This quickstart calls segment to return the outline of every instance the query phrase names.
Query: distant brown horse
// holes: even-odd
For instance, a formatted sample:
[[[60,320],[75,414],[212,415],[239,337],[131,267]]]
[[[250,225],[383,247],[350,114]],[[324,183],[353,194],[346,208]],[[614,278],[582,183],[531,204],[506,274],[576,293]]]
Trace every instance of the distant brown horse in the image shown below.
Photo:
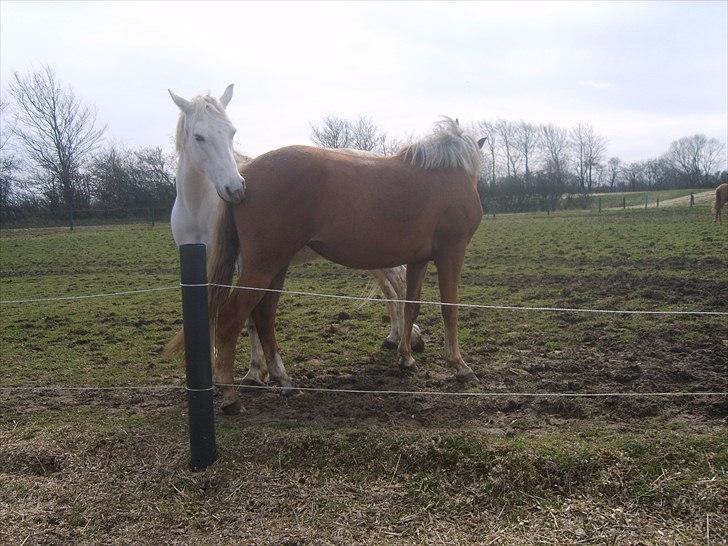
[[[720,185],[716,188],[715,195],[715,201],[712,208],[712,213],[714,217],[714,222],[720,221],[722,224],[721,211],[722,207],[728,202],[728,182]]]
[[[209,282],[228,285],[240,256],[239,287],[281,289],[292,258],[306,246],[330,260],[351,268],[376,269],[407,265],[406,300],[419,300],[427,265],[432,260],[437,266],[441,301],[452,304],[458,302],[458,286],[466,248],[483,215],[475,180],[480,167],[482,139],[477,142],[461,130],[457,121],[446,118],[437,124],[434,134],[401,150],[393,157],[378,157],[303,146],[284,147],[256,158],[241,170],[247,185],[244,201],[228,205],[220,218],[210,259]],[[215,378],[222,386],[222,409],[227,413],[237,413],[242,405],[232,385],[236,342],[248,316],[252,316],[268,361],[277,357],[274,323],[279,293],[253,290],[210,287],[210,313],[213,318],[216,344]],[[457,341],[458,306],[443,305],[446,357],[460,379],[476,378],[462,358]],[[412,326],[419,312],[419,303],[406,303],[404,328],[398,347],[400,368],[411,371],[416,368],[410,346]]]

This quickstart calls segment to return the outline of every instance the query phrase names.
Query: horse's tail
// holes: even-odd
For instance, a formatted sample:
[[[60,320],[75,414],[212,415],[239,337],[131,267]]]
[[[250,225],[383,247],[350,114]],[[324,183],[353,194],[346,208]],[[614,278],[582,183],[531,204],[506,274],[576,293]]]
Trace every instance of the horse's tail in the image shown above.
[[[208,282],[212,284],[208,289],[208,314],[210,322],[210,334],[214,345],[216,318],[219,310],[229,297],[232,289],[214,285],[227,285],[231,282],[236,266],[239,248],[239,242],[234,222],[234,217],[231,206],[226,203],[221,203],[221,210],[215,227],[212,244],[207,259],[207,270]],[[184,347],[184,331],[180,330],[166,345],[163,354],[168,357],[178,352]]]
[[[230,285],[234,275],[239,256],[239,241],[235,224],[232,206],[224,202],[215,228],[214,241],[208,259],[208,281],[211,285],[208,292],[208,314],[210,319],[211,333],[213,333],[217,315],[232,293],[232,289],[226,286],[215,286],[219,285]]]

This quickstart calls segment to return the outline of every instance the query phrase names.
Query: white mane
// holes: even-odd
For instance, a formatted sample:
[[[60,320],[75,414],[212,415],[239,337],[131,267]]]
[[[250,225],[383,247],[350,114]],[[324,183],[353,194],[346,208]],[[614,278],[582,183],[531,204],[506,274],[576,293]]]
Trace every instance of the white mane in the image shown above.
[[[227,118],[224,108],[217,98],[208,94],[206,95],[199,95],[192,98],[191,101],[193,109],[191,116],[192,120],[196,120],[200,116],[210,107],[210,111],[217,115]],[[184,112],[180,111],[175,136],[175,146],[178,154],[181,152],[184,141],[186,126],[185,121],[187,116]]]
[[[435,128],[433,134],[402,149],[397,155],[414,165],[428,170],[441,168],[448,169],[462,168],[470,175],[477,175],[480,169],[482,158],[479,148],[474,138],[463,131],[456,120],[443,116],[443,119],[435,123]]]

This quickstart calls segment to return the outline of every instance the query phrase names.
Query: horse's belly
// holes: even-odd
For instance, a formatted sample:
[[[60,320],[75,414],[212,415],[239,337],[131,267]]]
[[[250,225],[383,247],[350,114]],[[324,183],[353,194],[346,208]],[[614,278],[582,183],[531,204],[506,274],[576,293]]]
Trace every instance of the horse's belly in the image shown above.
[[[352,241],[343,243],[338,241],[317,240],[309,242],[309,246],[319,255],[331,261],[349,268],[360,269],[387,269],[410,263],[415,263],[431,259],[432,247],[429,242],[415,246],[409,245],[394,247],[385,243],[379,244],[373,241],[356,243]]]
[[[304,247],[295,255],[291,261],[291,265],[297,265],[310,262],[322,259],[322,256],[309,247]]]

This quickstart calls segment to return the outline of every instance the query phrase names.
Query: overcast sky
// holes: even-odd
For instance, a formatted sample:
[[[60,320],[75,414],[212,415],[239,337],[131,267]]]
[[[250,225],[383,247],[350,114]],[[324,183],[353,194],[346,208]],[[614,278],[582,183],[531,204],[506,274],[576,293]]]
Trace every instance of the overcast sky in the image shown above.
[[[219,96],[227,84],[235,82],[235,94],[227,111],[238,130],[235,143],[250,156],[288,144],[309,143],[310,123],[329,113],[347,117],[367,115],[394,137],[426,133],[441,113],[469,121],[500,118],[554,123],[567,127],[586,120],[609,139],[608,153],[629,161],[659,156],[675,138],[700,132],[725,142],[728,138],[728,2],[693,2],[377,3],[91,2],[14,2],[0,1],[0,75],[3,91],[12,73],[47,64],[85,100],[96,105],[99,120],[108,123],[108,139],[129,145],[161,145],[169,149],[178,110],[167,94],[168,87],[184,97],[207,91]]]

